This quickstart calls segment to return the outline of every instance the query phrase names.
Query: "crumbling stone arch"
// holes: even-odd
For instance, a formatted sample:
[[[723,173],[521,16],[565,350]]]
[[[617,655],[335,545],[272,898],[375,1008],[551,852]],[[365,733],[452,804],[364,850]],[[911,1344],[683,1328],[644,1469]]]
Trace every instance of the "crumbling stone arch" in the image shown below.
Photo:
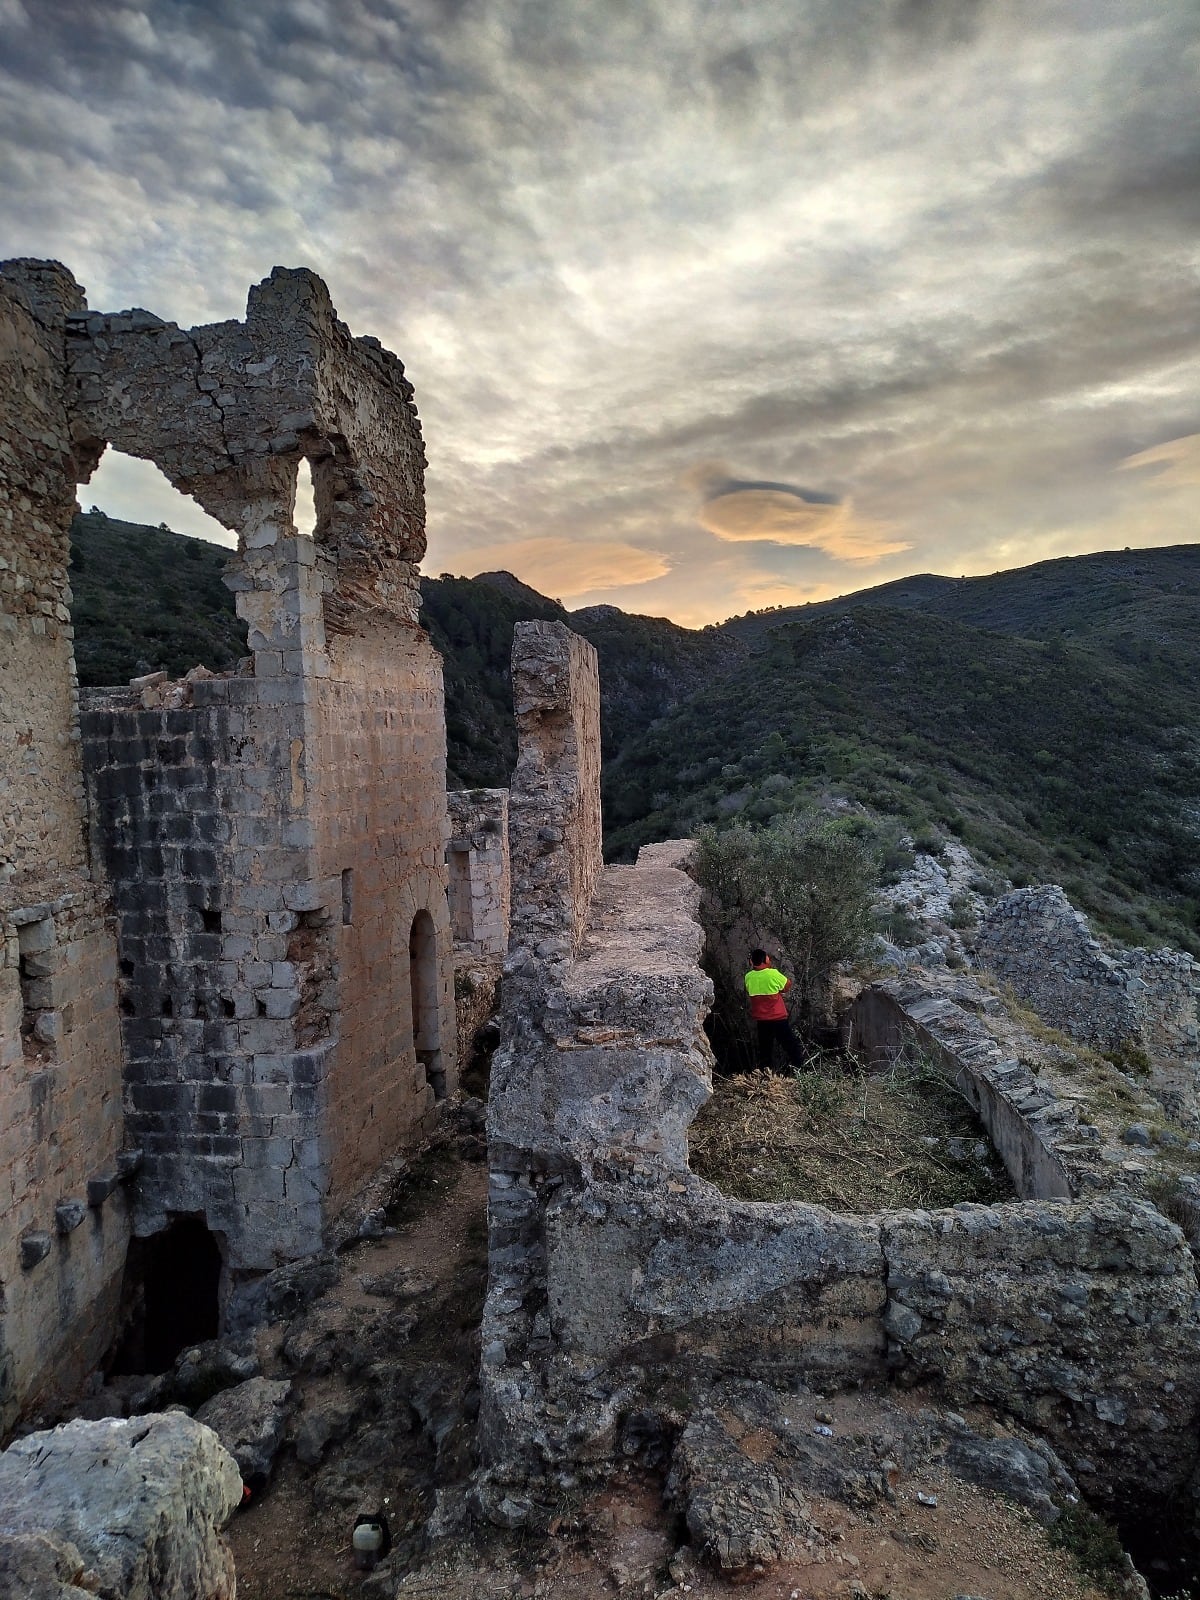
[[[366,611],[415,622],[419,600],[416,566],[424,552],[423,445],[410,387],[399,360],[372,338],[354,339],[336,316],[327,289],[315,273],[278,268],[248,296],[246,319],[184,330],[142,309],[108,315],[83,309],[67,316],[67,344],[72,446],[78,482],[88,481],[107,445],[155,463],[175,485],[239,538],[229,577],[253,650],[324,650],[324,627],[354,631]],[[312,467],[317,512],[316,551],[297,551],[294,518],[296,475],[302,458]]]
[[[456,1087],[456,1033],[451,954],[453,934],[445,880],[439,875],[421,870],[410,879],[403,896],[395,930],[394,958],[397,983],[407,961],[409,1009],[408,1041],[420,1078],[431,1087],[435,1100],[441,1100]]]

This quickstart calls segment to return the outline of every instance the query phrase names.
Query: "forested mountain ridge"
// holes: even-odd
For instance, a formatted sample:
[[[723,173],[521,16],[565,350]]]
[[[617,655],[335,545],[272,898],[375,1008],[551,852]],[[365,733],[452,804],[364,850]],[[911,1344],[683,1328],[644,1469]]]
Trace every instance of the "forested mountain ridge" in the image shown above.
[[[910,611],[865,606],[772,629],[752,656],[625,747],[605,775],[609,848],[624,855],[645,840],[691,833],[703,823],[738,817],[762,821],[804,802],[840,795],[901,821],[923,839],[954,835],[1015,882],[1053,880],[1113,931],[1133,940],[1169,940],[1195,948],[1200,887],[1200,717],[1190,696],[1175,696],[1157,669],[1128,664],[1082,644],[1028,640]]]
[[[508,664],[514,622],[532,618],[562,620],[594,642],[600,658],[605,754],[605,802],[610,852],[628,855],[641,843],[736,817],[761,820],[814,799],[843,797],[898,819],[928,842],[953,833],[1015,882],[1052,879],[1111,931],[1133,940],[1200,947],[1200,549],[1183,546],[1058,559],[979,579],[915,577],[819,604],[753,614],[699,630],[602,606],[571,612],[506,573],[423,579],[423,621],[445,659],[450,786],[503,785],[516,758]],[[244,635],[220,579],[224,550],[92,513],[76,519],[72,573],[81,682],[119,681],[160,666],[176,674],[197,663],[226,668],[244,651]]]
[[[754,645],[773,629],[810,618],[868,606],[913,610],[982,628],[1033,639],[1061,639],[1103,646],[1127,660],[1146,661],[1159,657],[1193,675],[1200,664],[1200,545],[1183,544],[1155,549],[1103,552],[1059,558],[985,576],[958,579],[923,573],[811,605],[746,614],[723,623],[720,627]]]

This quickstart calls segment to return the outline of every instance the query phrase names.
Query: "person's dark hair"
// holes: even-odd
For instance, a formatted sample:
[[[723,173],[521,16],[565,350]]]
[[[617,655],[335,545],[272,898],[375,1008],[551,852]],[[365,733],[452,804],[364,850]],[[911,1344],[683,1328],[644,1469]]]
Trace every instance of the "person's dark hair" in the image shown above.
[[[753,965],[759,965],[767,961],[767,952],[759,947],[750,951],[750,958]]]

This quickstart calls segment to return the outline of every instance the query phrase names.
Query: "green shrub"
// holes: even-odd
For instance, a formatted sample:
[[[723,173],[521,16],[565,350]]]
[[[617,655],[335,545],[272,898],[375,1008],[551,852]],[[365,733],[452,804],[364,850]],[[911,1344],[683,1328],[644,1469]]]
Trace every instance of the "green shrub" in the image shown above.
[[[1110,1523],[1086,1507],[1081,1505],[1064,1507],[1058,1519],[1049,1530],[1050,1544],[1069,1552],[1083,1572],[1094,1578],[1107,1593],[1118,1596],[1125,1592],[1123,1584],[1127,1571],[1127,1559],[1117,1531]]]
[[[797,1019],[803,1026],[825,1008],[831,974],[840,963],[862,956],[870,939],[875,866],[871,850],[826,818],[811,812],[781,816],[763,828],[740,823],[721,833],[709,826],[700,831],[693,871],[704,892],[700,911],[706,934],[708,966],[716,989],[715,1022],[729,1066],[754,1059],[743,980],[750,948],[761,944],[794,982],[798,1005]]]
[[[1126,1075],[1141,1079],[1149,1079],[1152,1069],[1152,1062],[1145,1048],[1134,1040],[1126,1039],[1113,1049],[1101,1052],[1106,1060]]]
[[[924,930],[921,924],[915,920],[907,910],[898,907],[891,910],[878,919],[879,932],[891,943],[902,948],[908,948],[921,943],[924,937]]]

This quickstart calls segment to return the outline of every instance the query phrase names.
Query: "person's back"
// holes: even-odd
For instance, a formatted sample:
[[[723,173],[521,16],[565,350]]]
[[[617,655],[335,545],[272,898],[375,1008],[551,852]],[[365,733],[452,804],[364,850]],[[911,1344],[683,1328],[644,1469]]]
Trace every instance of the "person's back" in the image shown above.
[[[751,1018],[756,1021],[787,1019],[787,1010],[782,996],[791,989],[791,982],[781,971],[765,963],[752,968],[745,976],[745,987],[750,1000]]]
[[[792,988],[792,981],[770,963],[767,953],[760,948],[750,952],[753,967],[745,976],[744,982],[750,1005],[751,1017],[756,1026],[759,1064],[766,1070],[771,1070],[774,1043],[779,1042],[792,1066],[802,1065],[802,1052],[789,1023],[784,997]]]

